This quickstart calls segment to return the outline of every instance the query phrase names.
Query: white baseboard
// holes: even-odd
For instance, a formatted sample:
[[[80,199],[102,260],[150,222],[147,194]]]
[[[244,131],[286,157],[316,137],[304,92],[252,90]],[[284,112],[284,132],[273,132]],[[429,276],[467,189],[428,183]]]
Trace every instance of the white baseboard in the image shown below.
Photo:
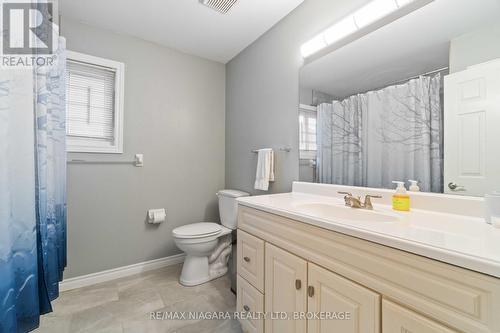
[[[175,255],[130,265],[107,270],[77,277],[66,279],[59,283],[59,291],[65,291],[88,286],[140,273],[161,268],[164,267],[181,263],[184,261],[185,253]]]

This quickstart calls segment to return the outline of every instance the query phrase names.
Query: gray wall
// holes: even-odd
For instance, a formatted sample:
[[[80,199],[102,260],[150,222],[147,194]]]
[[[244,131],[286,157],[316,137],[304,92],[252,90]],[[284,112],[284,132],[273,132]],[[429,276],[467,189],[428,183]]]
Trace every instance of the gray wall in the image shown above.
[[[481,29],[459,37],[451,41],[450,48],[450,72],[454,72],[461,71],[472,65],[484,62],[498,58],[500,58],[500,43],[498,42],[500,39],[500,24],[489,26],[487,26]]]
[[[96,160],[132,160],[135,153],[144,153],[145,165],[142,169],[126,165],[69,165],[68,170],[68,266],[65,272],[66,278],[104,270],[180,253],[176,247],[171,236],[171,230],[177,226],[194,222],[219,220],[215,192],[224,187],[225,134],[225,65],[184,54],[138,39],[94,28],[62,18],[62,33],[67,39],[67,49],[125,62],[125,107],[124,154],[118,155],[102,154],[70,154],[69,158],[81,158]],[[167,222],[157,226],[146,225],[145,221],[147,208],[167,208]]]
[[[227,64],[226,71],[226,186],[260,194],[264,192],[253,190],[256,162],[256,156],[249,151],[253,149],[264,147],[278,148],[284,146],[291,146],[294,150],[289,153],[278,152],[276,160],[276,181],[270,188],[269,193],[273,193],[290,191],[292,182],[299,179],[298,141],[299,70],[303,62],[300,53],[301,44],[340,18],[367,2],[366,0],[306,0],[306,1]]]

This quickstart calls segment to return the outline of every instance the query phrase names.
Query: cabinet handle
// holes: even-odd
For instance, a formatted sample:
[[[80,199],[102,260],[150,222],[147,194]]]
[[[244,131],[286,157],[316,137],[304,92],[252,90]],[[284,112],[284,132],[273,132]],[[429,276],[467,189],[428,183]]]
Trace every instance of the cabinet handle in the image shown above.
[[[245,305],[244,304],[243,309],[247,312],[251,311],[250,310],[249,306]]]
[[[300,279],[296,279],[295,284],[296,289],[299,290],[301,289],[301,281]]]
[[[250,262],[250,258],[246,256],[243,258],[245,262]]]
[[[314,295],[314,288],[313,286],[309,286],[308,289],[308,295],[309,297],[313,297]]]

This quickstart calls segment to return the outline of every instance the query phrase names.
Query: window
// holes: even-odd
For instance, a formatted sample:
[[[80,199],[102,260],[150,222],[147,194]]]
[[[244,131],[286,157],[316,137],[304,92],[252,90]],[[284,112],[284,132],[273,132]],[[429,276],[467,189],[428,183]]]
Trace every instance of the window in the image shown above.
[[[66,82],[67,124],[67,152],[106,153],[123,153],[123,110],[124,64],[122,63],[74,52],[68,51],[67,56]]]
[[[316,108],[306,105],[300,105],[299,112],[299,129],[300,151],[300,159],[316,159],[316,152],[317,148],[316,141],[316,121],[317,117]]]

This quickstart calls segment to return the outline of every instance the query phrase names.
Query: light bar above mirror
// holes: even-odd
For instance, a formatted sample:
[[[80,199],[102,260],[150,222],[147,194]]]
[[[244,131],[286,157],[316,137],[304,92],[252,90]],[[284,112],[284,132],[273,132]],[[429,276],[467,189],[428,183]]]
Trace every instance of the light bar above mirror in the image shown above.
[[[435,0],[373,0],[353,13],[349,15],[323,31],[301,46],[301,53],[303,58],[307,58],[320,51],[330,46],[332,49],[340,47],[359,38],[412,12]]]

